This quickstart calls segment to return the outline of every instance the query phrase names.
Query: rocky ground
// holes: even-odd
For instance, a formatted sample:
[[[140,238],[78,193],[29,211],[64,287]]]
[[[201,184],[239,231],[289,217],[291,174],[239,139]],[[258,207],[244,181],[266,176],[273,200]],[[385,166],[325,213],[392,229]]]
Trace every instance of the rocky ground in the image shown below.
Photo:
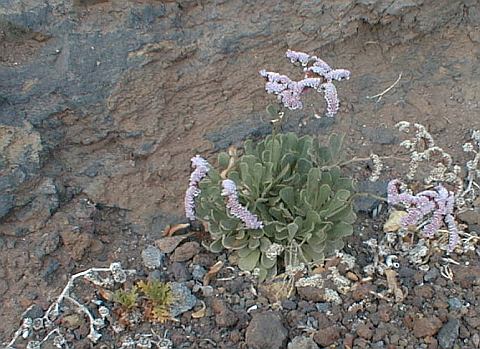
[[[322,276],[298,288],[289,299],[281,299],[286,281],[259,286],[251,276],[239,273],[232,256],[210,254],[200,246],[206,235],[194,232],[172,251],[159,251],[165,225],[185,222],[182,211],[183,195],[190,170],[189,158],[198,153],[213,158],[217,152],[248,137],[257,138],[270,132],[269,126],[260,121],[267,104],[275,100],[264,92],[258,72],[261,68],[295,75],[295,69],[282,57],[287,48],[314,53],[333,65],[353,71],[351,80],[337,84],[342,106],[336,119],[313,119],[324,103],[309,104],[300,112],[291,114],[285,130],[314,134],[324,139],[333,131],[347,133],[346,146],[349,156],[367,156],[372,151],[381,155],[401,156],[400,135],[393,127],[401,119],[426,125],[440,146],[449,151],[460,164],[467,158],[461,147],[474,129],[480,129],[479,106],[480,7],[476,1],[294,1],[290,2],[206,1],[24,1],[8,0],[0,4],[0,296],[0,342],[8,343],[21,323],[22,315],[40,318],[64,288],[72,274],[94,267],[106,267],[118,260],[125,269],[136,269],[137,277],[178,282],[184,302],[176,321],[153,325],[144,322],[117,334],[107,325],[97,347],[120,347],[126,336],[171,341],[174,348],[317,348],[479,348],[480,261],[477,250],[459,250],[449,256],[433,245],[415,251],[418,241],[407,247],[398,238],[388,246],[398,258],[391,274],[366,273],[364,268],[378,260],[378,245],[386,243],[383,224],[389,216],[386,209],[372,217],[373,202],[361,202],[358,224],[343,253],[313,272]],[[90,347],[88,321],[72,309],[61,325],[74,348]],[[93,298],[112,308],[112,303],[102,299],[98,286],[80,280],[74,295],[94,309]],[[365,183],[365,167],[351,167],[362,187],[384,196],[385,182],[370,188]],[[478,208],[460,218],[469,233],[479,232]],[[382,180],[404,175],[404,164],[390,160]],[[224,264],[205,286],[204,274],[220,260]],[[400,82],[379,100],[365,98],[384,91],[402,74]],[[349,281],[341,287],[331,283],[340,275]],[[150,254],[156,258],[154,271],[147,259]],[[14,347],[23,348],[26,342],[19,338]]]

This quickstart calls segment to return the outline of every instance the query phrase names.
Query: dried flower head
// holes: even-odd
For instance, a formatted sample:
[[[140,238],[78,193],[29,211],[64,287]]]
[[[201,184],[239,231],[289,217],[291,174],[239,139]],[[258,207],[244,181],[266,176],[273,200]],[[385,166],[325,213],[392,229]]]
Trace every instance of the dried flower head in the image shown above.
[[[377,154],[372,154],[374,153],[370,154],[370,159],[372,160],[373,166],[373,170],[369,178],[370,182],[374,182],[378,180],[380,175],[383,168],[383,164],[380,158]]]

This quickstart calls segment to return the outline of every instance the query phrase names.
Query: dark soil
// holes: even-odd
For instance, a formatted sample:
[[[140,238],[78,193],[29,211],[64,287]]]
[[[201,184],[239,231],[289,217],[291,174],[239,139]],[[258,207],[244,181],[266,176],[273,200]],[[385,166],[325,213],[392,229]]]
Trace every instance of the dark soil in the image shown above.
[[[8,343],[21,323],[24,310],[35,304],[28,316],[40,317],[61,292],[72,274],[94,267],[108,267],[111,262],[121,262],[124,268],[137,270],[137,277],[175,281],[188,287],[197,300],[195,307],[178,315],[177,320],[158,325],[143,321],[118,334],[107,325],[97,347],[117,348],[128,335],[155,333],[172,341],[174,348],[264,348],[265,333],[272,335],[271,348],[284,348],[299,335],[312,340],[297,339],[289,348],[476,348],[480,348],[480,266],[478,250],[448,256],[459,264],[444,261],[445,253],[434,248],[422,268],[400,254],[395,275],[404,298],[395,300],[384,275],[368,276],[363,269],[375,259],[375,252],[363,242],[373,238],[381,242],[387,210],[372,218],[372,201],[363,205],[354,234],[348,241],[344,252],[355,257],[355,266],[350,270],[337,260],[327,261],[352,282],[338,304],[326,299],[320,288],[299,287],[290,299],[276,302],[273,286],[258,285],[252,277],[238,271],[232,256],[210,254],[199,245],[209,236],[195,232],[186,240],[199,242],[165,255],[160,266],[153,270],[146,268],[141,252],[161,238],[167,224],[183,223],[183,197],[189,174],[189,159],[198,153],[212,160],[218,152],[249,137],[258,138],[269,133],[271,127],[261,121],[266,106],[276,100],[265,92],[258,71],[263,68],[295,76],[298,71],[282,56],[287,48],[316,54],[334,67],[350,69],[352,78],[337,85],[342,108],[334,119],[314,119],[314,113],[323,113],[324,101],[311,95],[303,111],[289,113],[285,130],[318,135],[323,140],[332,132],[346,132],[347,155],[365,157],[371,154],[403,157],[399,143],[402,137],[393,126],[402,120],[424,124],[438,142],[460,164],[467,159],[461,148],[474,129],[480,129],[480,7],[476,1],[334,1],[320,2],[168,1],[51,1],[47,2],[7,0],[0,8],[0,343]],[[89,348],[87,320],[69,307],[69,322],[59,323],[73,348]],[[94,309],[93,299],[101,299],[98,287],[82,280],[76,290],[75,297]],[[405,176],[405,162],[390,161],[380,180]],[[205,288],[202,274],[219,260],[225,264]],[[361,184],[367,179],[368,168],[363,164],[349,168]],[[383,91],[395,82],[401,72],[403,78],[380,100],[365,98]],[[479,227],[470,221],[466,231],[480,233]],[[447,263],[453,272],[451,279],[444,276]],[[14,348],[24,348],[27,342],[19,338]],[[326,280],[329,270],[317,270]],[[383,195],[384,185],[373,189]],[[205,314],[197,313],[205,302]]]

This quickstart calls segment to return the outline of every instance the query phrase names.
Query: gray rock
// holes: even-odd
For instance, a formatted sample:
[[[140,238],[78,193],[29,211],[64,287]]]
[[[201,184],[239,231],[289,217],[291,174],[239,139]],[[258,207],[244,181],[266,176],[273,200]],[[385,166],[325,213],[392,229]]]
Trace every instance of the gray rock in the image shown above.
[[[168,271],[172,273],[175,280],[175,281],[179,282],[183,282],[187,281],[191,279],[191,275],[190,273],[184,264],[185,263],[174,262],[169,266]]]
[[[283,301],[282,300],[282,304],[281,302],[283,308],[289,310],[293,310],[297,308],[297,303],[291,300],[288,299]]]
[[[162,264],[164,258],[164,254],[156,247],[152,245],[149,245],[141,252],[143,264],[149,269],[155,269],[159,268]]]
[[[171,282],[171,289],[174,296],[174,302],[171,307],[171,316],[176,317],[185,312],[192,309],[195,305],[197,301],[196,297],[192,294],[190,290],[185,284],[176,282]]]
[[[35,318],[40,318],[44,315],[44,311],[43,310],[39,305],[35,304],[26,312],[25,317],[34,319]]]
[[[52,233],[47,233],[43,234],[40,240],[38,245],[35,247],[34,252],[35,257],[39,259],[41,259],[47,255],[51,254],[53,252],[58,248],[60,241],[60,235],[56,232],[50,232]]]
[[[48,281],[49,281],[49,279],[55,271],[59,269],[60,265],[60,263],[57,259],[53,259],[51,260],[50,260],[42,271],[42,275],[45,280]]]
[[[451,319],[443,325],[438,334],[437,338],[440,348],[444,349],[453,348],[456,340],[459,334],[460,325],[460,321],[457,319]]]
[[[318,346],[312,338],[308,337],[301,336],[297,336],[289,343],[287,349],[316,349],[320,348]]]
[[[10,194],[2,194],[4,195],[0,195],[0,218],[1,218],[7,215],[14,206],[14,196]]]
[[[453,298],[449,298],[447,302],[448,302],[449,306],[452,310],[458,310],[462,308],[463,304],[463,302],[459,299],[455,297],[451,297]]]
[[[279,349],[284,347],[286,343],[288,332],[283,325],[280,317],[277,313],[270,311],[266,312],[254,314],[246,330],[246,343],[249,348],[256,349]]]
[[[158,270],[154,270],[148,274],[148,279],[153,281],[155,280],[159,281],[163,281],[165,278],[164,272],[163,274],[162,271]]]
[[[437,268],[432,266],[430,270],[426,272],[426,273],[424,276],[424,281],[427,282],[431,282],[435,280],[440,274]]]
[[[204,276],[206,273],[206,269],[199,265],[195,265],[193,266],[192,275],[193,279],[198,281],[202,281]]]

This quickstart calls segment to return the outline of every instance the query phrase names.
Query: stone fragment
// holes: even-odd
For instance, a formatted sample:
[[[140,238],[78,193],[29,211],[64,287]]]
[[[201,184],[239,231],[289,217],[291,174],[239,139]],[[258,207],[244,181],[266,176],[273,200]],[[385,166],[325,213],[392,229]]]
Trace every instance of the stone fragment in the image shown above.
[[[142,252],[141,254],[143,263],[146,268],[151,269],[157,269],[161,267],[163,261],[164,255],[157,247],[150,245],[148,245]]]
[[[224,328],[227,327],[231,327],[235,325],[238,321],[238,317],[236,315],[227,305],[222,299],[217,298],[212,301],[212,309],[215,315],[215,319],[217,326]]]
[[[34,254],[39,260],[55,251],[58,247],[60,242],[60,235],[56,232],[50,232],[52,233],[47,233],[43,234],[39,241],[38,245],[34,248]]]
[[[322,289],[315,287],[309,286],[305,286],[307,287],[297,287],[297,291],[300,298],[307,301],[316,302],[314,303],[320,302],[324,302],[325,300],[325,293],[323,287]]]
[[[174,262],[168,267],[168,272],[173,274],[173,277],[175,281],[180,282],[185,282],[190,280],[191,279],[191,275],[190,273],[184,264],[185,263]]]
[[[172,236],[164,237],[155,241],[155,245],[161,250],[161,252],[168,254],[174,251],[177,247],[187,236],[183,236],[179,235],[180,236]]]
[[[372,338],[373,334],[373,332],[372,327],[367,324],[361,323],[358,326],[356,331],[357,335],[363,338],[368,340]]]
[[[413,333],[417,338],[421,338],[429,336],[434,336],[439,330],[442,326],[442,321],[435,316],[428,316],[430,317],[419,318],[413,319]]]
[[[287,349],[316,349],[320,348],[318,346],[312,338],[308,337],[301,336],[297,336],[288,344]]]
[[[255,313],[246,330],[246,343],[249,349],[279,349],[284,348],[285,344],[286,344],[288,332],[282,324],[280,316],[276,313],[271,311],[260,313]]]
[[[437,336],[438,343],[440,348],[444,349],[453,348],[456,340],[459,334],[460,322],[458,319],[450,319],[447,323],[443,325],[439,332]]]
[[[179,262],[184,262],[189,260],[199,253],[200,249],[200,245],[196,242],[194,241],[190,241],[181,245],[175,249],[175,251],[171,257],[172,261]]]
[[[66,249],[74,260],[77,261],[81,260],[89,248],[93,240],[91,234],[74,232],[72,231],[64,231],[60,233],[60,234]]]
[[[321,330],[316,331],[313,337],[314,341],[320,346],[323,347],[327,347],[336,343],[336,342],[340,337],[340,332],[337,326],[333,325],[325,328],[319,329]]]
[[[457,266],[455,265],[451,267],[454,274],[454,279],[453,277],[454,282],[459,284],[464,289],[470,289],[474,286],[480,286],[480,265],[471,265],[467,266],[461,265]]]
[[[198,281],[202,281],[203,278],[207,271],[206,270],[206,269],[199,265],[194,265],[193,267],[192,274],[191,272],[193,279],[194,279]]]
[[[193,308],[197,301],[196,297],[192,294],[190,290],[185,284],[176,282],[171,282],[170,284],[174,299],[174,301],[171,307],[170,313],[172,317],[176,317],[181,314]]]

